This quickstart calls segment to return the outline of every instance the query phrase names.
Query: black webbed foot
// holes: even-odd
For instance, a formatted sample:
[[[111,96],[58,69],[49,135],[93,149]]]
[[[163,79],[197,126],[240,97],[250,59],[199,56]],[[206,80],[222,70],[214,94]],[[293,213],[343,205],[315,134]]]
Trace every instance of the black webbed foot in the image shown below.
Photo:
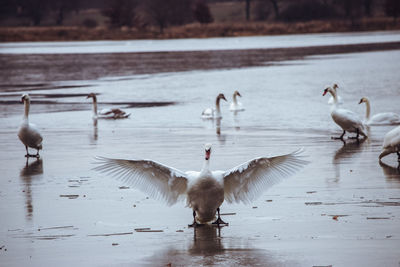
[[[193,223],[188,225],[188,227],[192,227],[196,228],[199,227],[204,226],[204,224],[198,223],[195,221]]]
[[[212,223],[214,225],[220,226],[221,225],[227,226],[230,224],[225,222],[219,217],[218,216],[217,220]]]

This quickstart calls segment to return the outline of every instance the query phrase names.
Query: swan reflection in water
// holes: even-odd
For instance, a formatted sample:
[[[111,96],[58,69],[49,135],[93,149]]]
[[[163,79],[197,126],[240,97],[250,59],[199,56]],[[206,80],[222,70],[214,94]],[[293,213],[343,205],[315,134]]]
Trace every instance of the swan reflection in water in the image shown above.
[[[400,168],[391,166],[386,164],[381,161],[379,161],[379,165],[382,167],[383,173],[385,176],[387,181],[392,183],[392,182],[396,184],[399,188],[400,186]]]
[[[368,139],[363,138],[359,140],[355,140],[351,142],[343,142],[343,146],[336,151],[332,162],[334,166],[335,170],[335,178],[333,181],[334,183],[338,183],[340,179],[340,166],[344,163],[348,162],[352,162],[353,156],[358,153],[361,152],[363,143]]]
[[[188,244],[187,248],[180,246],[176,248],[170,247],[164,250],[158,251],[147,260],[149,266],[164,266],[170,264],[173,266],[258,266],[296,266],[296,263],[285,261],[285,265],[281,264],[280,260],[268,251],[264,249],[254,248],[247,238],[239,238],[235,236],[224,237],[223,234],[225,227],[219,227],[206,224],[200,227],[193,228],[193,241]]]
[[[32,162],[30,164],[29,162],[29,158],[27,158],[25,166],[21,169],[20,173],[20,177],[22,181],[24,186],[22,191],[24,192],[26,199],[26,219],[31,220],[33,215],[32,192],[31,188],[32,182],[32,180],[37,177],[34,177],[43,174],[43,164],[42,159],[38,158]]]
[[[214,120],[216,132],[217,138],[220,143],[223,144],[226,142],[226,135],[221,133],[221,118],[219,118]]]
[[[233,125],[235,130],[239,131],[240,129],[240,122],[239,115],[240,111],[233,111]]]
[[[224,252],[224,248],[221,239],[221,227],[213,226],[206,224],[202,226],[194,228],[194,232],[193,243],[188,251],[190,254],[197,255],[212,255],[219,254]]]
[[[96,142],[98,139],[98,120],[97,118],[93,118],[93,135],[92,139],[91,137],[92,141]]]

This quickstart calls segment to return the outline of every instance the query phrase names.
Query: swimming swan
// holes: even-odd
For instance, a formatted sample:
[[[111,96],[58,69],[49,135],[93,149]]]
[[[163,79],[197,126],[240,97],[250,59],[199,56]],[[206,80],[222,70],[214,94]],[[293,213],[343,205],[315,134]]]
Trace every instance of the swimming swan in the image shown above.
[[[23,120],[19,128],[18,136],[21,141],[25,146],[26,150],[26,157],[35,157],[39,158],[39,150],[42,149],[42,142],[43,138],[35,124],[29,123],[30,98],[28,94],[22,94],[21,100],[24,104],[24,113]],[[35,155],[29,154],[28,147],[33,148],[37,150],[37,154]]]
[[[397,153],[399,166],[397,167],[400,168],[400,126],[398,126],[387,133],[384,138],[382,151],[380,155],[379,156],[379,160],[380,162],[383,157],[392,153]]]
[[[370,116],[371,111],[370,108],[370,102],[368,98],[364,97],[360,100],[359,104],[364,103],[366,104],[366,111],[365,124],[370,125],[393,125],[400,124],[400,115],[397,114],[392,112],[388,112],[380,113],[376,114],[371,117]]]
[[[357,134],[354,138],[358,139],[360,134],[365,137],[367,137],[367,134],[365,132],[364,126],[361,120],[357,114],[349,110],[337,107],[337,98],[336,91],[329,87],[324,90],[323,95],[324,97],[328,92],[333,96],[334,102],[331,108],[331,114],[332,118],[336,124],[340,126],[343,130],[342,135],[338,138],[333,139],[341,139],[343,142],[343,137],[347,131],[349,132],[353,132]]]
[[[114,109],[109,108],[103,109],[99,112],[97,112],[97,98],[95,94],[94,93],[90,93],[87,97],[87,99],[89,98],[93,98],[93,118],[98,119],[96,118],[103,119],[119,119],[128,118],[130,115],[130,113],[126,113],[126,112],[118,108],[112,108]]]
[[[207,108],[204,110],[203,111],[201,117],[204,119],[215,119],[222,118],[221,112],[220,109],[220,100],[222,99],[226,101],[227,101],[224,95],[224,94],[221,93],[217,96],[216,101],[216,107],[214,108]]]
[[[186,198],[188,206],[193,209],[193,226],[214,220],[217,212],[218,217],[214,224],[225,224],[220,217],[219,208],[223,201],[248,203],[252,201],[268,188],[294,173],[308,163],[301,155],[302,149],[292,153],[273,157],[259,157],[226,171],[211,171],[209,167],[211,152],[211,144],[205,144],[205,159],[201,172],[193,171],[184,172],[151,160],[129,160],[98,157],[96,162],[98,166],[94,170],[110,174],[133,186],[144,191],[154,198],[162,199],[169,205],[175,204],[180,199]]]
[[[237,96],[241,97],[241,94],[236,90],[233,95],[233,101],[230,105],[230,111],[243,111],[244,109],[242,105],[243,104],[237,101]]]

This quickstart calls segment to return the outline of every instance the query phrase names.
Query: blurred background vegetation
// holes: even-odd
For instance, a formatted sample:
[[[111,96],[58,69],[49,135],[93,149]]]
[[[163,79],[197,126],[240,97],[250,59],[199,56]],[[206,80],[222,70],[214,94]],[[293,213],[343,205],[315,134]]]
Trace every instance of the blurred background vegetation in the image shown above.
[[[262,34],[269,34],[363,30],[375,30],[398,29],[399,25],[397,18],[400,14],[400,0],[0,0],[0,41],[25,39],[22,35],[18,37],[18,33],[24,33],[28,40],[40,39],[40,36],[33,37],[33,30],[42,34],[42,39],[100,39],[153,38],[227,36]],[[91,34],[84,36],[80,36],[89,29],[93,30]],[[56,35],[48,38],[47,34]]]

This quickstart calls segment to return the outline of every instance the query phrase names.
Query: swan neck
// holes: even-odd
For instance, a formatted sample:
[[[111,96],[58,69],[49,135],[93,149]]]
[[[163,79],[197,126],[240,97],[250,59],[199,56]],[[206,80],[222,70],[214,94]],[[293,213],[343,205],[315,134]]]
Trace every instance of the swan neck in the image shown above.
[[[235,92],[233,95],[233,103],[236,104],[237,104],[237,96]]]
[[[219,114],[220,112],[220,99],[221,98],[217,97],[216,102],[216,110]]]
[[[370,116],[370,103],[367,99],[367,101],[365,101],[366,107],[366,119],[369,120]]]
[[[201,170],[201,174],[202,172],[203,174],[209,172],[209,161],[211,160],[207,159],[209,160],[205,160],[203,164],[203,166]]]
[[[97,115],[97,100],[95,96],[93,98],[93,112],[96,117]]]
[[[329,91],[333,98],[334,105],[337,105],[338,101],[336,91],[332,90],[329,90]]]
[[[29,100],[25,100],[24,103],[24,119],[28,119],[30,108],[30,102]]]

